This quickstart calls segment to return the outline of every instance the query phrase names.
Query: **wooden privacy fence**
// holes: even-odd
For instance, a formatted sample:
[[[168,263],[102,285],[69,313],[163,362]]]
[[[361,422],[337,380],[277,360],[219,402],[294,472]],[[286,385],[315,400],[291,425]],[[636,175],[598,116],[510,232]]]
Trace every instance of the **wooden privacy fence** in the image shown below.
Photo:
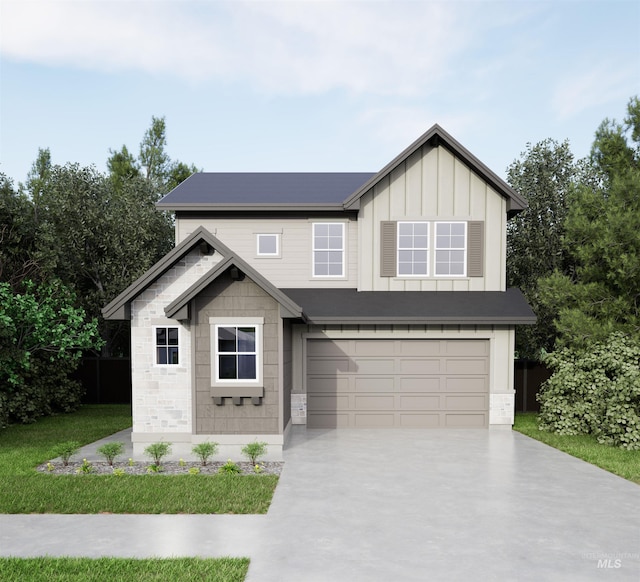
[[[130,358],[110,358],[84,357],[77,371],[73,374],[73,378],[81,382],[85,390],[85,394],[82,400],[83,404],[131,404],[131,363]]]
[[[515,406],[516,412],[539,412],[540,408],[539,404],[536,399],[536,396],[542,383],[548,379],[553,373],[545,366],[536,361],[526,360],[515,360],[514,386],[516,391]]]

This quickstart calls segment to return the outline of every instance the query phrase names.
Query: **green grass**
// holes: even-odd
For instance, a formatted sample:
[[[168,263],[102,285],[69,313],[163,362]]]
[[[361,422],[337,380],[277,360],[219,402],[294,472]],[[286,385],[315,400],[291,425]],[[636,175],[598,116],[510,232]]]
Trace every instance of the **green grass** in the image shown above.
[[[52,458],[51,449],[60,442],[75,440],[84,445],[131,426],[129,406],[85,406],[75,413],[42,419],[32,425],[13,425],[0,432],[0,513],[133,513],[140,514],[163,513],[266,513],[279,478],[273,475],[250,476],[198,475],[67,475],[50,475],[37,472],[34,467]]]
[[[515,419],[514,430],[597,466],[612,473],[636,483],[640,484],[640,450],[631,451],[598,443],[595,437],[590,435],[579,435],[575,436],[561,435],[539,430],[537,421],[538,415],[534,413],[517,413]]]
[[[35,558],[31,559],[3,558],[0,562],[0,580],[8,582],[18,581],[43,582],[102,582],[106,580],[135,580],[139,582],[162,581],[168,580],[177,581],[206,580],[210,582],[242,582],[246,576],[250,560],[246,558],[226,558],[212,559],[190,558],[168,559],[127,559],[105,558],[94,559],[84,558]]]

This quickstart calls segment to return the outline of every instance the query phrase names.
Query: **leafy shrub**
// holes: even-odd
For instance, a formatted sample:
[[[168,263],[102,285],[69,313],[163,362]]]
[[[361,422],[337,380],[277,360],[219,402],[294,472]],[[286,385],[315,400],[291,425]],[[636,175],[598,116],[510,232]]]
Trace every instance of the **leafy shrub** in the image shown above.
[[[210,457],[217,453],[218,449],[218,443],[214,442],[209,442],[207,441],[196,445],[192,448],[192,452],[199,457],[203,466],[206,466]]]
[[[228,474],[232,475],[241,473],[241,470],[236,463],[232,462],[230,458],[227,462],[218,469],[218,474]]]
[[[144,449],[144,453],[152,459],[155,466],[160,466],[162,459],[171,453],[171,443],[165,442],[156,442],[158,443],[153,443]]]
[[[241,449],[242,454],[249,458],[249,459],[254,466],[257,460],[258,459],[266,454],[267,450],[267,443],[254,441],[254,442],[248,444]]]
[[[66,441],[55,446],[52,451],[52,456],[61,458],[64,466],[67,466],[71,457],[78,452],[81,446],[80,442],[74,441]]]
[[[538,396],[541,407],[539,419],[541,429],[566,435],[589,434],[596,436],[598,442],[631,450],[640,449],[640,343],[618,333],[613,333],[603,342],[595,343],[584,349],[568,348],[546,355],[544,360],[555,372],[542,386]]]
[[[97,449],[97,453],[104,456],[109,465],[113,465],[114,459],[118,456],[122,454],[124,450],[124,443],[120,442],[110,442],[101,446]]]

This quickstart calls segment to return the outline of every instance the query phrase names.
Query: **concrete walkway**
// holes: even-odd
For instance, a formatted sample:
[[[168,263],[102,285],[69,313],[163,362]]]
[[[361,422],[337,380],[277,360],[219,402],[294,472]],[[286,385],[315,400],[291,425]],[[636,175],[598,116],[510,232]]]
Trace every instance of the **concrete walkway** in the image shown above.
[[[247,556],[252,559],[247,582],[326,582],[456,580],[583,581],[640,579],[640,487],[512,431],[427,431],[309,430],[296,426],[285,455],[285,468],[268,514],[256,516],[212,515],[0,515],[0,556],[31,556],[43,555],[148,557],[155,556]]]

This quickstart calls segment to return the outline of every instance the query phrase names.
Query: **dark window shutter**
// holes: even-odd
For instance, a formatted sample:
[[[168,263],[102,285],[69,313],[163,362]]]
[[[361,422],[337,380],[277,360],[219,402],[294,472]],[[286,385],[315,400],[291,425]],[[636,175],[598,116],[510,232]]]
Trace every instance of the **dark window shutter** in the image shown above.
[[[472,277],[480,277],[484,276],[484,221],[473,221],[468,223],[467,260],[467,276]]]
[[[397,273],[397,222],[393,221],[381,221],[381,248],[380,255],[381,257],[380,272],[381,277],[395,277]]]

